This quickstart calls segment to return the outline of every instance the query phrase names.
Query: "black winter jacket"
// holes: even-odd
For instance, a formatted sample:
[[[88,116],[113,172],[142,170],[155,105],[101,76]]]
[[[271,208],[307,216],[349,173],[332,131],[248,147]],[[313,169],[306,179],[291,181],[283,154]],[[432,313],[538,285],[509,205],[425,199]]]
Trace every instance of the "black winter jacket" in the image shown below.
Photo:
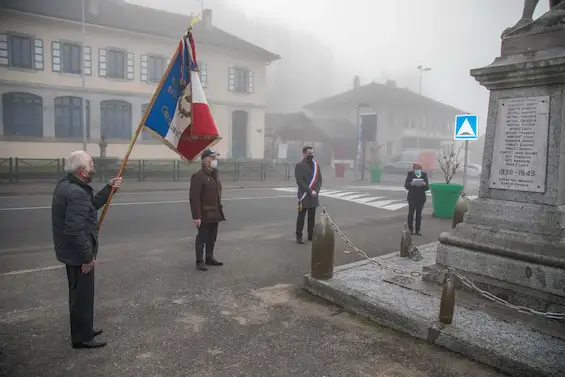
[[[410,170],[407,174],[404,187],[408,190],[407,199],[408,202],[414,204],[422,204],[426,202],[426,192],[429,188],[429,183],[427,174],[423,171],[420,178],[424,179],[425,185],[423,186],[412,186],[411,183],[413,179],[417,178],[414,172]]]
[[[52,228],[54,245],[57,259],[62,263],[73,266],[79,266],[89,262],[96,257],[98,250],[98,217],[97,210],[104,206],[108,199],[111,189],[110,185],[106,185],[102,190],[95,195],[94,190],[91,186],[81,181],[73,175],[68,175],[60,180],[55,189],[52,204]]]

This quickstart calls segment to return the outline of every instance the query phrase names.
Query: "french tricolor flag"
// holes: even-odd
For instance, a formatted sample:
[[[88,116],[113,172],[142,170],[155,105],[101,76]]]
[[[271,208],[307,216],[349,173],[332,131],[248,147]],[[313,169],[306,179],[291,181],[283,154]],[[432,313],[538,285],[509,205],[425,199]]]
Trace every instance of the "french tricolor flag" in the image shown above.
[[[204,150],[211,147],[219,141],[220,137],[209,107],[199,77],[194,44],[190,29],[187,34],[180,42],[144,116],[143,125],[163,140],[165,144],[184,158],[188,160],[193,160]]]

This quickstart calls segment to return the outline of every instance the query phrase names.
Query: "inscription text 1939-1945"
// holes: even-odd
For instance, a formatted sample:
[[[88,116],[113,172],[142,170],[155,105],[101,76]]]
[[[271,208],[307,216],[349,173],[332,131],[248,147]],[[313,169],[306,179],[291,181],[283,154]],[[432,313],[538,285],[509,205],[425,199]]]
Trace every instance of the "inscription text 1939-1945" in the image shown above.
[[[531,192],[545,192],[547,156],[547,148],[549,125],[549,96],[539,96],[535,97],[528,97],[499,99],[492,162],[489,183],[489,188]]]

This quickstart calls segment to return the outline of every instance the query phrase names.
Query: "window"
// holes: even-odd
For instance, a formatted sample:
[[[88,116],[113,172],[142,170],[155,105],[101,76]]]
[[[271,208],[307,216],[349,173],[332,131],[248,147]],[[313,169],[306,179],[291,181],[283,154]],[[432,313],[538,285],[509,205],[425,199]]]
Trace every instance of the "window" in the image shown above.
[[[231,67],[230,66],[229,71],[228,89],[232,92],[247,93],[253,93],[253,73],[249,71]]]
[[[126,69],[126,57],[124,51],[112,50],[107,50],[107,77],[121,79],[125,79]]]
[[[101,136],[104,136],[109,139],[130,139],[132,135],[132,117],[131,104],[122,100],[107,100],[101,102]]]
[[[82,98],[78,97],[57,97],[55,100],[55,137],[64,138],[82,138],[83,134],[83,112]],[[90,138],[90,113],[89,102],[87,99],[86,104],[86,122],[87,138]]]
[[[34,69],[33,39],[31,37],[19,36],[11,35],[9,38],[9,66],[27,69]]]
[[[43,128],[42,97],[28,93],[4,93],[2,97],[4,136],[28,136],[43,137]]]
[[[153,139],[152,132],[150,131],[145,127],[143,127],[143,129],[141,133],[141,136],[142,140],[151,140]],[[142,105],[141,115],[143,121],[143,117],[149,105],[148,103]]]
[[[82,46],[77,44],[69,43],[62,43],[62,72],[66,73],[77,74],[81,74],[81,68],[82,60],[81,56],[82,52]]]
[[[162,57],[152,56],[148,56],[148,81],[154,83],[160,81],[165,71],[166,59]]]

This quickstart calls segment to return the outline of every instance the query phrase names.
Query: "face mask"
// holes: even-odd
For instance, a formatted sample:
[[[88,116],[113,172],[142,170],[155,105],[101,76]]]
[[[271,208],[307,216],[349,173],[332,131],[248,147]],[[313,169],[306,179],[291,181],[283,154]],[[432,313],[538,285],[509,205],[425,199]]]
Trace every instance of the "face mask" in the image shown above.
[[[212,160],[210,164],[210,165],[212,169],[216,169],[218,164],[218,161],[216,160]]]
[[[313,155],[307,155],[306,158],[307,161],[312,161],[314,157]]]
[[[419,170],[414,170],[415,175],[421,175],[421,170],[417,169]]]
[[[94,167],[93,169],[89,170],[86,170],[87,175],[84,179],[85,183],[91,183],[93,178],[96,172]]]

